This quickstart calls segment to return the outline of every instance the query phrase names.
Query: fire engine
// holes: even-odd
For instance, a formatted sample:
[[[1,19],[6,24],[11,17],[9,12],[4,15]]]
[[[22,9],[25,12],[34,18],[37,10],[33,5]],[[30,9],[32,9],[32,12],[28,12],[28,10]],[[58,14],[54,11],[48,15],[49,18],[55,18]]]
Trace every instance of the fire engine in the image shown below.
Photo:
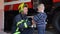
[[[48,16],[47,20],[48,18],[47,23],[48,21],[48,25],[51,24],[52,24],[52,25],[56,30],[60,32],[60,0],[4,0],[4,13],[5,11],[4,15],[5,17],[4,22],[5,20],[4,26],[4,30],[7,31],[7,30],[10,31],[12,27],[13,22],[13,18],[20,12],[18,12],[18,8],[19,4],[21,4],[23,2],[27,4],[28,4],[29,10],[28,15],[31,16],[34,14],[36,14],[36,9],[38,4],[43,3],[45,4],[45,12],[46,12]],[[32,13],[33,13],[33,14],[32,15]]]

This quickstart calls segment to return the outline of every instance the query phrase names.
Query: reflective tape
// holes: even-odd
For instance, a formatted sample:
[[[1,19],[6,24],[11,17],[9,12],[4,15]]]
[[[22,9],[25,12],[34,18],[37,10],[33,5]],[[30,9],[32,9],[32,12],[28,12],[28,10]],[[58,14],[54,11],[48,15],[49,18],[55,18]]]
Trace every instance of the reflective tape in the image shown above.
[[[28,27],[27,23],[27,19],[24,24],[25,28],[27,28]]]
[[[28,27],[26,23],[24,23],[25,28],[27,28]]]
[[[17,25],[17,26],[23,22],[25,21],[23,20],[22,20],[18,22]]]
[[[20,34],[20,30],[19,32],[15,32],[14,34]]]
[[[20,34],[19,28],[17,28],[15,33],[13,34]]]
[[[18,28],[15,30],[18,31],[20,29]]]
[[[27,19],[26,21],[22,20],[18,22],[17,23],[17,28],[15,33],[13,34],[20,34],[19,27],[18,27],[21,23],[25,22],[24,23],[25,28],[29,27],[27,25]]]

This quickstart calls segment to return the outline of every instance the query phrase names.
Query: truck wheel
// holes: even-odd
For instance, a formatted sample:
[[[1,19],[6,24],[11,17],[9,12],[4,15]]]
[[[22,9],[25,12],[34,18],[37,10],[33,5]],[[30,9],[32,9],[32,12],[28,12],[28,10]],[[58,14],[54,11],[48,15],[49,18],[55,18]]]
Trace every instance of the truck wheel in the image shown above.
[[[60,12],[58,12],[58,13],[54,15],[53,20],[53,24],[56,29],[56,30],[60,32]]]
[[[56,29],[56,30],[60,32],[60,12],[58,12],[58,13],[54,15],[53,20],[53,24]]]

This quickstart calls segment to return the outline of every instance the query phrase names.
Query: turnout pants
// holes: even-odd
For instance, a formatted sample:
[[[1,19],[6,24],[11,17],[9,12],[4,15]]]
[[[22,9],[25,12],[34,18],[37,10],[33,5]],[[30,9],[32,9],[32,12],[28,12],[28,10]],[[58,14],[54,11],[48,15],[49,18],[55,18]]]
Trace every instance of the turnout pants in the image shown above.
[[[22,31],[21,30],[21,34],[33,34],[34,29],[32,28],[27,28]]]

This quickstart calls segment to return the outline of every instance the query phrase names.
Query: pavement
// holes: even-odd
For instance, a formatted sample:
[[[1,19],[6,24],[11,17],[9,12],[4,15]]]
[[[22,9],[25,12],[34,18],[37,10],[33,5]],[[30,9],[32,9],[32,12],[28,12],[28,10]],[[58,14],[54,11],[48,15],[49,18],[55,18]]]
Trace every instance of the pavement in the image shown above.
[[[54,30],[56,29],[46,29],[46,30],[45,34],[59,34]],[[10,32],[8,33],[2,31],[1,33],[0,31],[0,34],[12,34]],[[33,34],[38,34],[38,31],[36,29]]]
[[[0,34],[6,34],[8,33],[2,32],[0,32]]]
[[[46,30],[45,34],[57,34],[55,32],[47,31]],[[34,34],[38,34],[36,30],[34,33]]]
[[[54,32],[50,31],[46,31],[46,33],[44,34],[57,34]],[[9,34],[11,33],[1,32],[0,33],[1,34]],[[33,34],[38,34],[36,29]]]

